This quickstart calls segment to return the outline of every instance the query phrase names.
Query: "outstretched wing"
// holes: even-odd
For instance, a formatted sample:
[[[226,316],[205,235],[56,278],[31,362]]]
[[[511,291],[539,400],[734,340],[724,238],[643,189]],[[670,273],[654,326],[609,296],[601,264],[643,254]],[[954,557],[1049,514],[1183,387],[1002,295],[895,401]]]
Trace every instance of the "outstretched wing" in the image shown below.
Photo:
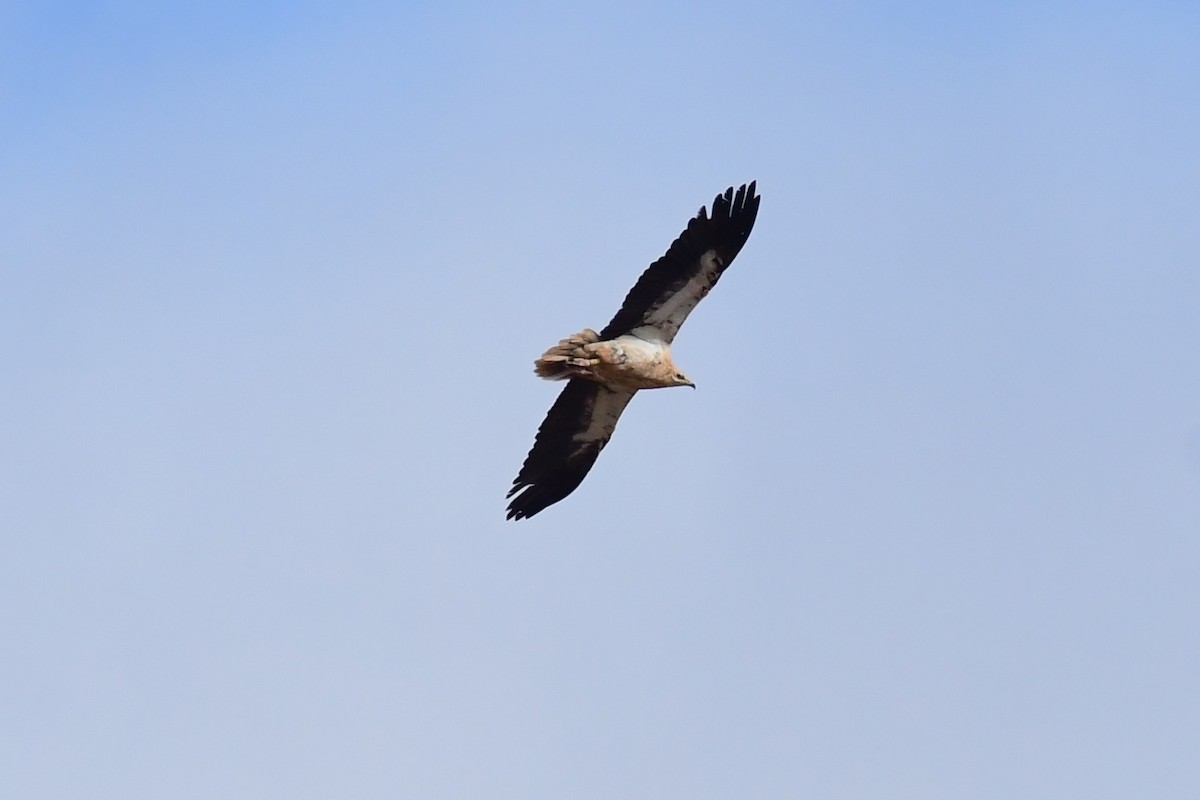
[[[611,437],[621,414],[637,390],[614,390],[596,382],[580,379],[572,379],[557,398],[540,427],[534,444],[507,496],[512,499],[507,512],[507,519],[521,519],[530,517],[567,496],[578,487]]]
[[[755,191],[756,183],[752,182],[736,190],[731,187],[713,200],[711,219],[703,206],[662,257],[649,266],[628,294],[620,310],[600,335],[603,340],[629,333],[671,343],[687,316],[711,289],[745,244],[752,230],[758,210],[760,198]]]

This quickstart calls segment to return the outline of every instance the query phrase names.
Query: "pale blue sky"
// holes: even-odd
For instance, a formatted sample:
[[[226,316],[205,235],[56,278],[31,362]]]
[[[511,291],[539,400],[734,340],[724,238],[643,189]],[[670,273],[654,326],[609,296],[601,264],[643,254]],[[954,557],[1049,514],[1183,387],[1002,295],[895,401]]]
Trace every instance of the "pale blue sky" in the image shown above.
[[[1200,15],[1195,3],[833,4],[344,4],[30,4],[0,9],[0,626],[0,796],[160,798],[1174,798],[1200,796]],[[675,356],[700,389],[648,393],[634,400],[592,474],[572,497],[524,524],[504,522],[504,495],[557,388],[532,376],[531,359],[564,334],[606,323],[639,273],[717,191],[756,178],[763,198],[757,228],[738,261],[681,332]]]

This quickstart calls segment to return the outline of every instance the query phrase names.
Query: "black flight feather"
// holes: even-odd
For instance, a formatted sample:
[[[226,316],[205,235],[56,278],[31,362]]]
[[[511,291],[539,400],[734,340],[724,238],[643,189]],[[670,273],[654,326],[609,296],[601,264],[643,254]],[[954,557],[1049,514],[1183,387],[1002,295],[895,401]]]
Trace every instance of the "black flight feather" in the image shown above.
[[[647,268],[625,298],[621,308],[600,334],[600,339],[611,339],[629,332],[641,324],[646,316],[676,292],[682,290],[701,269],[701,257],[706,251],[715,250],[720,258],[721,265],[713,284],[741,250],[751,233],[759,207],[760,196],[756,194],[756,181],[735,190],[731,187],[714,199],[710,218],[703,207],[661,257]]]

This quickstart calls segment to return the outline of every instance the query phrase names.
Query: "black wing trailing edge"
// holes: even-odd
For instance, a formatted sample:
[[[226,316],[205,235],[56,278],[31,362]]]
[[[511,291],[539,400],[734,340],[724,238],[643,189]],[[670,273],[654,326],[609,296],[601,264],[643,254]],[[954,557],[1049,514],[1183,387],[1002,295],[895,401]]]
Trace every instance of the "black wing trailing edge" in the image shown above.
[[[573,379],[565,387],[549,411],[540,427],[533,446],[507,495],[511,499],[505,519],[521,519],[531,517],[572,493],[582,482],[611,436],[618,417],[634,393],[614,391],[592,381]],[[607,417],[599,427],[593,425],[592,421],[598,414]]]
[[[714,199],[710,218],[703,207],[671,245],[665,254],[647,268],[625,298],[621,308],[600,334],[602,339],[610,339],[630,332],[675,294],[685,289],[690,281],[702,270],[702,255],[714,249],[721,261],[707,292],[744,246],[753,228],[759,208],[760,196],[756,194],[756,181],[735,190],[731,187]]]

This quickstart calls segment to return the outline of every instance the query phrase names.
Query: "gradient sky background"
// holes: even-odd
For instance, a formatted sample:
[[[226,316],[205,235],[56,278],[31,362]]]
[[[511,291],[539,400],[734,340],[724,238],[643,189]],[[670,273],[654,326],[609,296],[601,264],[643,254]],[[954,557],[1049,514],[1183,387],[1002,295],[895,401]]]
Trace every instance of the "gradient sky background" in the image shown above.
[[[1200,14],[1196,3],[577,3],[129,3],[23,3],[0,10],[0,544],[0,796],[8,798],[1176,798],[1200,796]],[[738,261],[683,329],[675,355],[700,389],[640,395],[582,489],[531,522],[505,523],[503,497],[558,389],[533,377],[531,359],[564,334],[606,322],[638,275],[717,191],[757,177],[763,199],[756,230]]]

